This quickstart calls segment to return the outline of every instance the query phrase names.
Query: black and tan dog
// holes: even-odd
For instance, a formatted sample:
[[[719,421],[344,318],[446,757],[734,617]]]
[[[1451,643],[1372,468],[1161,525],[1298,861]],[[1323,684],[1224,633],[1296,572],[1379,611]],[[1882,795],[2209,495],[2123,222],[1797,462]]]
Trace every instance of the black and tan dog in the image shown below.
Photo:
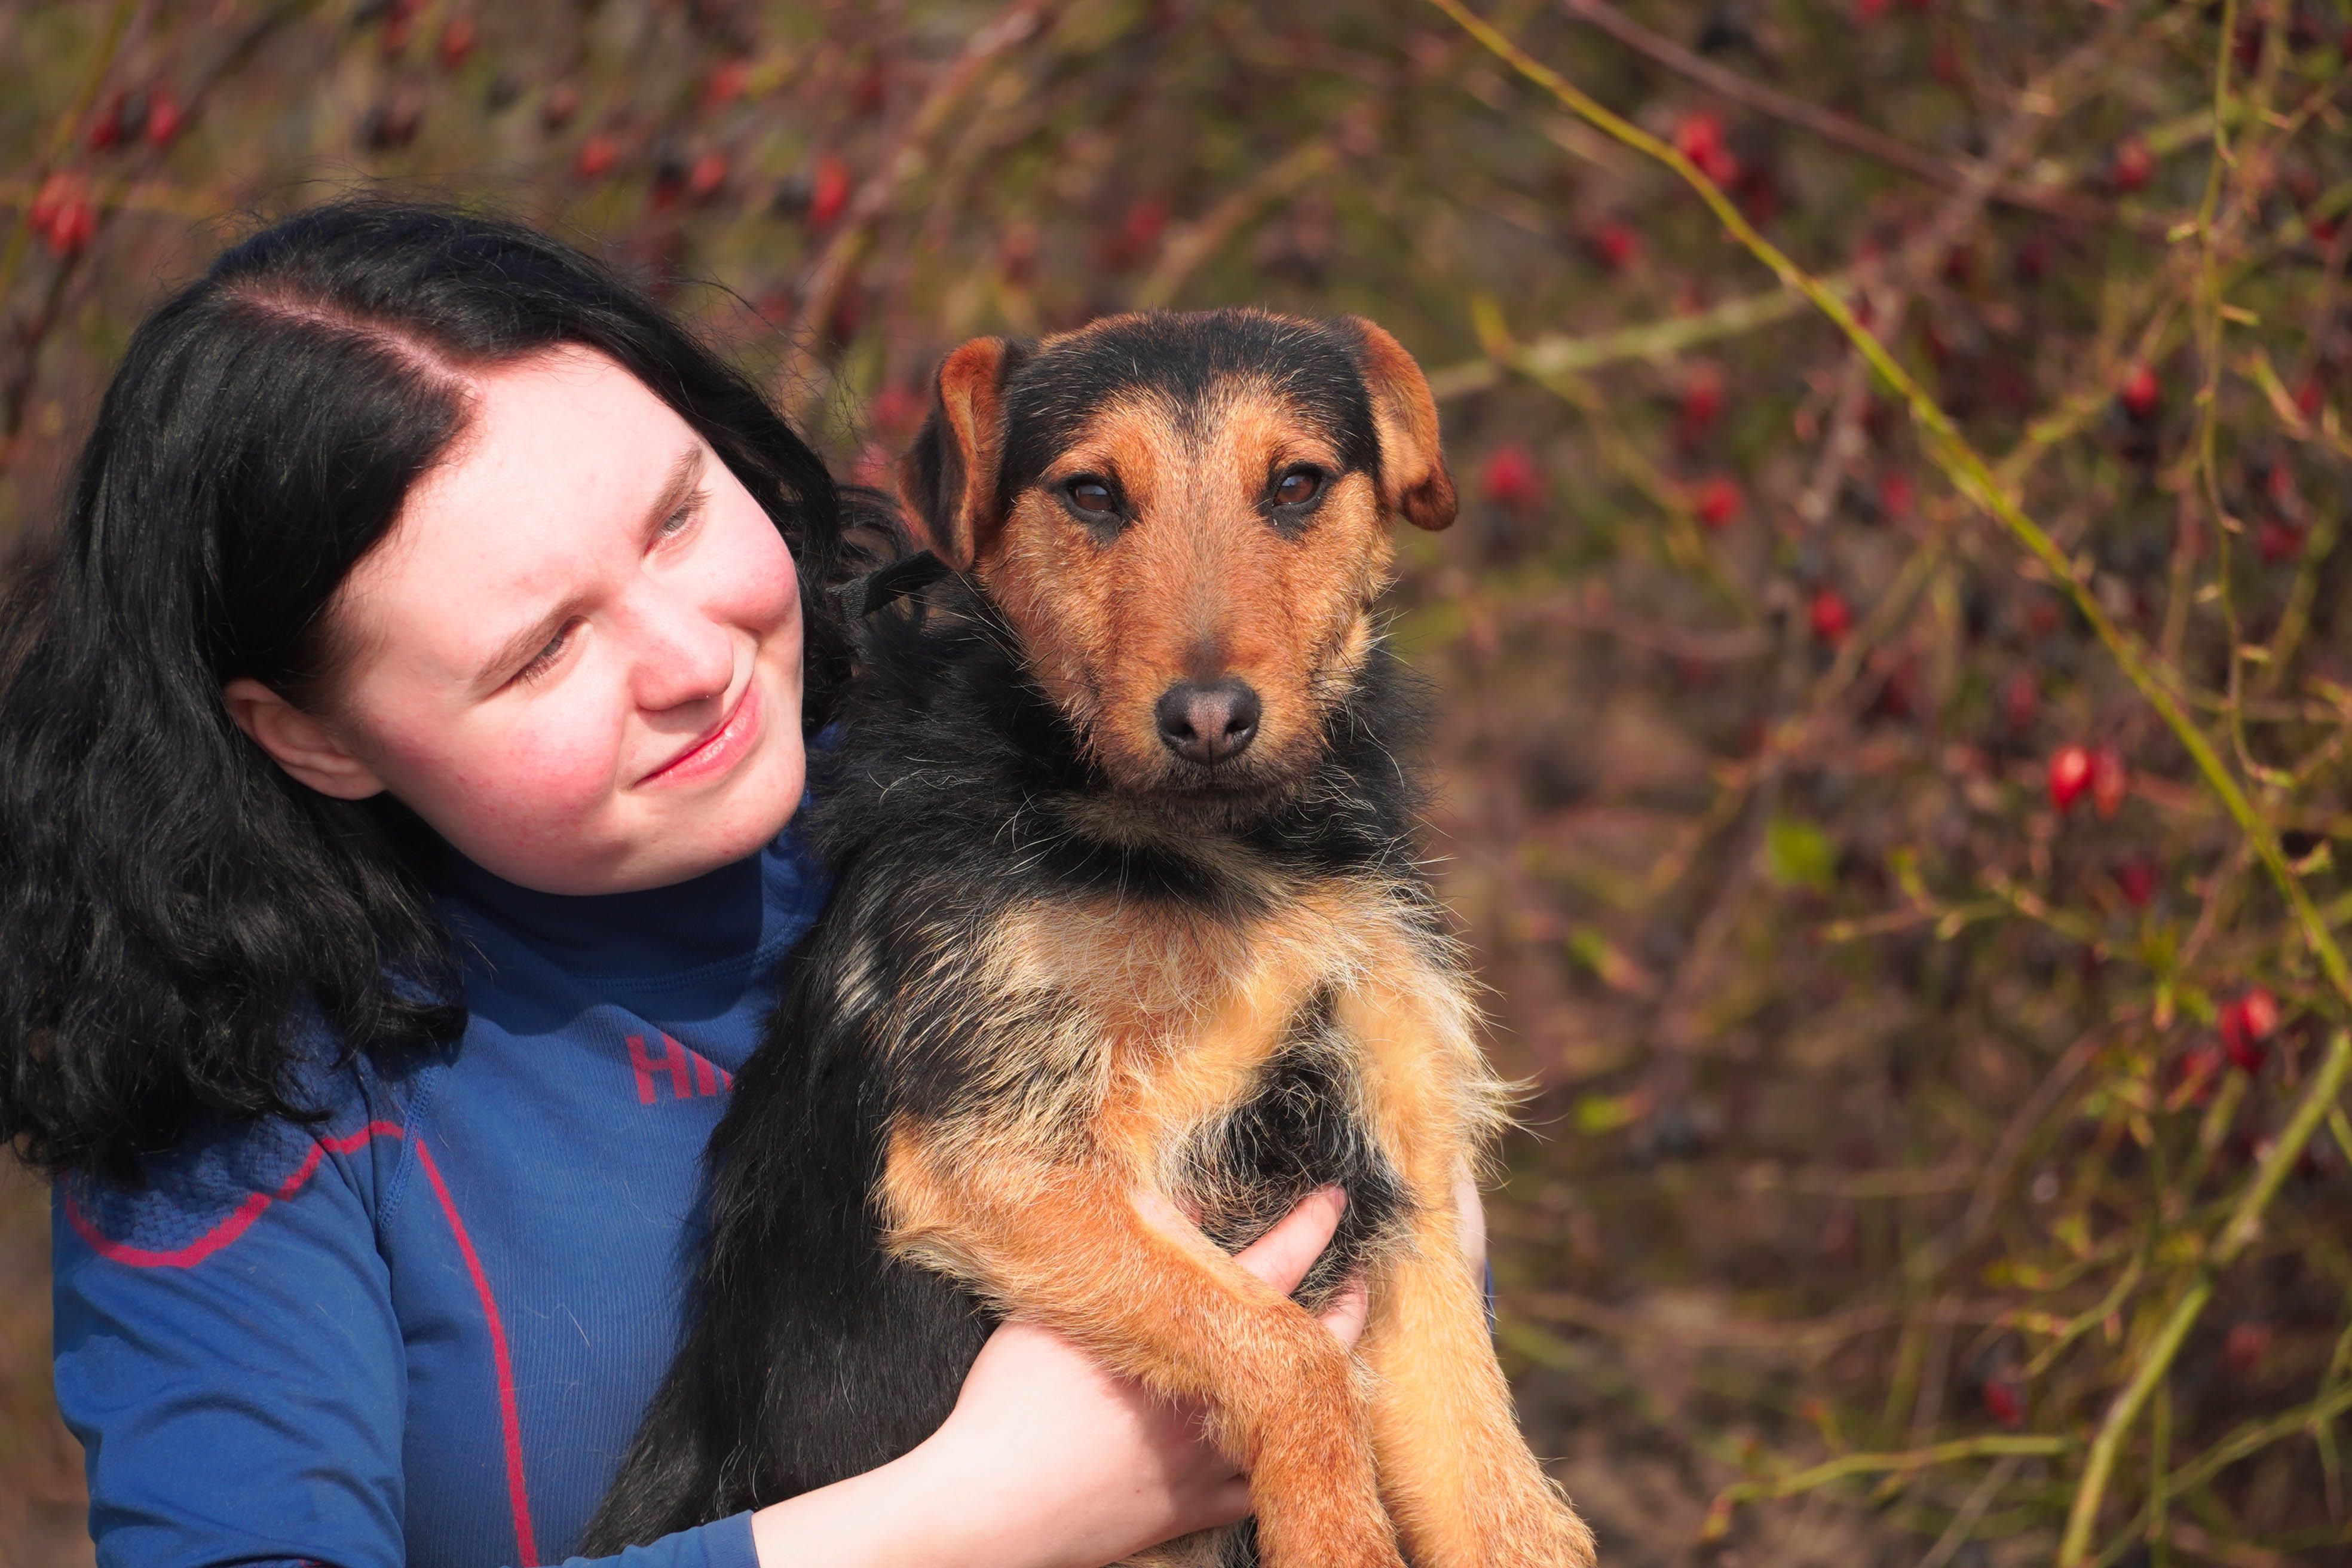
[[[1228,311],[1116,317],[1032,346],[980,339],[944,362],[930,421],[900,468],[902,497],[950,576],[913,612],[874,616],[842,743],[822,764],[814,830],[838,880],[831,906],[795,959],[768,1041],[743,1071],[713,1145],[713,1233],[689,1338],[591,1533],[602,1552],[877,1468],[936,1429],[998,1313],[1040,1320],[1159,1392],[1202,1403],[1215,1439],[1248,1468],[1257,1525],[1161,1548],[1152,1562],[1346,1567],[1560,1568],[1591,1563],[1590,1536],[1525,1447],[1457,1237],[1456,1179],[1502,1121],[1465,982],[1412,849],[1414,702],[1370,616],[1391,574],[1391,519],[1442,529],[1455,512],[1429,388],[1411,357],[1378,326]],[[1336,1180],[1351,1197],[1339,1237],[1293,1300],[1264,1286],[1229,1258],[1309,1190]],[[1371,1322],[1352,1356],[1309,1313],[1358,1270],[1368,1278]]]

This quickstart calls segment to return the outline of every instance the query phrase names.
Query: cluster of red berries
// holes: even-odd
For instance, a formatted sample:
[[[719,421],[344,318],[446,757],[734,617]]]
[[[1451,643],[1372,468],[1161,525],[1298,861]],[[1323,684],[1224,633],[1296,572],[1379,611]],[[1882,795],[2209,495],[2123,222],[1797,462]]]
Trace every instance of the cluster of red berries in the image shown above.
[[[184,122],[184,109],[169,86],[159,84],[144,90],[119,89],[109,96],[91,124],[87,141],[91,150],[101,152],[143,141],[148,146],[161,150],[176,139]]]
[[[86,176],[72,171],[58,171],[49,174],[37,192],[26,214],[29,227],[59,259],[70,259],[85,249],[97,230],[98,212]]]
[[[2063,815],[2070,813],[2084,794],[2088,794],[2100,818],[2111,818],[2118,812],[2128,793],[2130,778],[2128,766],[2118,749],[2107,744],[2094,750],[2079,744],[2067,744],[2053,754],[2048,764],[2047,787],[2052,805]]]

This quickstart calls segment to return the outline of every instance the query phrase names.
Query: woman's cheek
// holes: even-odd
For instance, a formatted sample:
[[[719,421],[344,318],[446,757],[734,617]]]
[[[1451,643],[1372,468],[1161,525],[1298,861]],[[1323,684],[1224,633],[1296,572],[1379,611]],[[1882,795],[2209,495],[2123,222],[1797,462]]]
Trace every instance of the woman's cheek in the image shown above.
[[[724,548],[705,552],[700,561],[708,574],[704,605],[713,618],[763,637],[795,620],[798,610],[797,570],[787,544],[765,513],[746,495],[742,499],[747,515],[730,514]]]
[[[445,837],[486,849],[593,852],[598,820],[608,808],[615,788],[619,723],[590,692],[565,690],[537,696],[503,722],[459,731],[460,745],[440,771],[447,787],[443,803]]]

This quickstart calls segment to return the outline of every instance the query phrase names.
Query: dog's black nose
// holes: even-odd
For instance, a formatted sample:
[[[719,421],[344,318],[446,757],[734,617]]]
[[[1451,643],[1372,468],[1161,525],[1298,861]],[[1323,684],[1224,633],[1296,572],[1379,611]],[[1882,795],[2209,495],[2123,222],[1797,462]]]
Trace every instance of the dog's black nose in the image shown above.
[[[1180,682],[1168,689],[1155,706],[1158,728],[1164,743],[1181,757],[1203,765],[1217,765],[1245,750],[1255,738],[1261,716],[1261,701],[1255,690],[1241,679],[1230,678],[1212,683]]]

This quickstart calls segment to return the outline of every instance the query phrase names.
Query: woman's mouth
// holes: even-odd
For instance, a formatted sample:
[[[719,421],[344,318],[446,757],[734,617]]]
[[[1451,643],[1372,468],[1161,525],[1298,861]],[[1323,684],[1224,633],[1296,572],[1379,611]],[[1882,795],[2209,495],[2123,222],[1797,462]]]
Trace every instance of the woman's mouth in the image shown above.
[[[713,728],[659,767],[638,780],[639,786],[677,784],[707,780],[728,772],[751,751],[761,734],[762,713],[756,671],[732,710]]]

